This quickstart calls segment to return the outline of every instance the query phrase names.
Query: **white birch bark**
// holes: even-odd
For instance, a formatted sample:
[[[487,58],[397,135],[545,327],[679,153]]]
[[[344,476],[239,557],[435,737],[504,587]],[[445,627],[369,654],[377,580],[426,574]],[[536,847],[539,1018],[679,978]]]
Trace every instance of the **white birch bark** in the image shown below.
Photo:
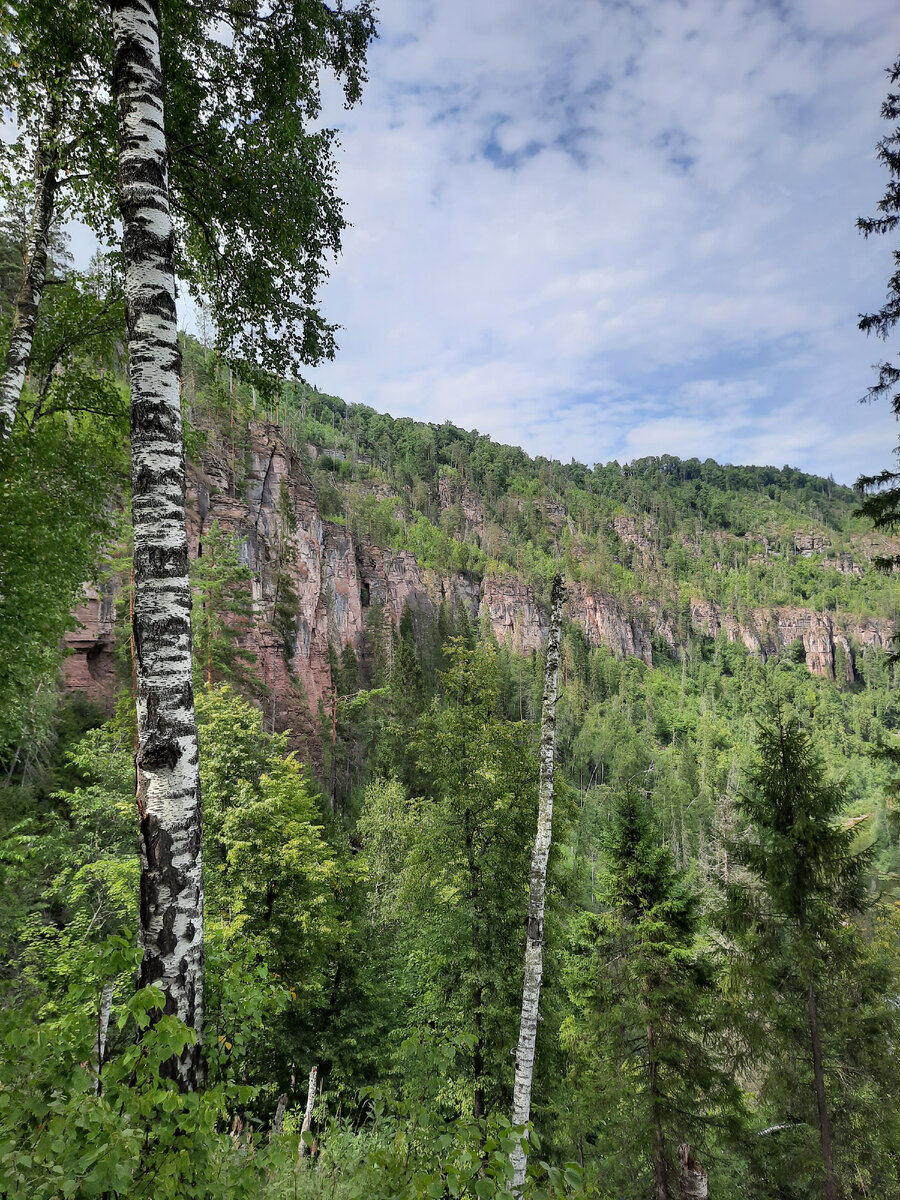
[[[542,950],[547,866],[552,837],[553,778],[554,769],[556,705],[558,690],[560,642],[564,581],[561,574],[557,574],[553,582],[541,723],[538,822],[531,863],[523,994],[513,1093],[512,1126],[525,1126],[529,1120],[542,973]],[[518,1139],[510,1159],[514,1170],[513,1191],[518,1195],[524,1186],[527,1160],[524,1139]]]
[[[678,1155],[680,1166],[680,1200],[707,1200],[708,1194],[708,1185],[707,1172],[703,1167],[694,1157],[687,1143],[681,1143],[678,1148]]]
[[[132,513],[134,536],[133,634],[137,666],[138,747],[136,756],[141,859],[140,933],[143,952],[140,986],[155,985],[166,994],[165,1008],[196,1031],[197,1043],[163,1068],[185,1090],[201,1083],[200,1041],[203,1027],[203,918],[202,835],[197,738],[191,670],[190,594],[185,516],[185,475],[180,406],[180,353],[177,339],[173,230],[170,216],[157,0],[111,0],[114,49],[113,86],[117,109],[119,206],[123,223],[123,249],[131,397]]]
[[[302,1136],[311,1129],[313,1117],[317,1082],[317,1064],[314,1064],[311,1069],[309,1075],[307,1100],[304,1118],[302,1125],[299,1152],[299,1157],[303,1158],[308,1148]]]
[[[102,1068],[105,1056],[105,1050],[114,989],[114,981],[106,981],[102,989],[98,1014],[96,1052],[94,1066],[95,1077],[94,1091],[99,1094]]]
[[[45,124],[38,142],[35,158],[35,189],[33,207],[25,244],[21,282],[16,300],[10,341],[0,382],[0,446],[9,438],[14,423],[31,358],[39,308],[45,286],[50,232],[54,211],[58,163],[57,133],[58,119],[55,107],[52,101],[48,106]]]

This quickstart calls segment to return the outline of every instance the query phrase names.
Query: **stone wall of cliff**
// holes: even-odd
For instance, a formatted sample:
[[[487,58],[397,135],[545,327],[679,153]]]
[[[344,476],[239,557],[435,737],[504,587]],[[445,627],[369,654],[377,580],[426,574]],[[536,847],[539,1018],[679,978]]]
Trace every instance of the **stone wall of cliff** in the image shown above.
[[[434,620],[444,599],[455,612],[463,605],[472,620],[486,620],[498,641],[526,654],[544,644],[549,617],[530,586],[511,573],[488,574],[483,580],[458,574],[442,577],[423,568],[410,551],[379,548],[366,539],[356,540],[343,525],[322,518],[313,489],[299,459],[286,445],[276,425],[252,423],[248,457],[237,489],[229,459],[209,452],[189,476],[188,530],[191,555],[202,554],[203,537],[214,521],[241,540],[243,557],[253,573],[254,620],[245,642],[255,655],[265,713],[277,729],[294,729],[296,745],[310,745],[318,739],[315,717],[320,700],[327,702],[332,690],[329,644],[339,652],[348,641],[362,660],[367,609],[377,600],[396,626],[406,604],[416,620]],[[890,621],[856,618],[798,608],[757,609],[740,621],[710,600],[696,598],[690,604],[690,625],[696,633],[742,641],[751,652],[764,658],[802,641],[807,667],[816,674],[833,676],[839,659],[853,679],[853,646],[889,647],[892,630]],[[573,581],[569,586],[565,616],[581,625],[591,646],[605,646],[620,657],[633,655],[651,665],[651,637],[679,653],[675,618],[657,600],[635,596],[629,610],[612,594]],[[109,587],[105,591],[88,590],[77,614],[80,625],[67,639],[70,652],[64,667],[67,684],[107,702],[115,692],[112,649],[114,597]],[[287,578],[296,600],[296,638],[284,653],[271,623],[278,573]],[[478,499],[465,489],[448,490],[441,492],[442,508],[457,503],[467,527],[483,529],[484,516]],[[615,532],[651,552],[632,524],[620,520]]]

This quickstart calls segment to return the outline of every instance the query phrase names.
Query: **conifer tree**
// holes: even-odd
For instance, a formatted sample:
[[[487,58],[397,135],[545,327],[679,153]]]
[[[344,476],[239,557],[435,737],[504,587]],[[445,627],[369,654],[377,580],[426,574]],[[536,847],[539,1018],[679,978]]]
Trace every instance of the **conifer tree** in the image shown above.
[[[734,845],[731,853],[757,880],[762,893],[755,897],[733,885],[731,901],[753,927],[764,926],[759,944],[769,962],[785,966],[778,987],[783,1003],[804,1014],[805,1038],[812,1069],[812,1086],[821,1155],[821,1178],[825,1200],[836,1200],[842,1189],[836,1164],[833,1118],[827,1083],[829,1067],[824,1050],[828,1032],[822,1026],[820,1010],[829,974],[835,971],[849,919],[865,907],[864,871],[872,855],[854,849],[856,836],[853,825],[841,822],[847,803],[841,787],[828,782],[810,736],[783,707],[775,703],[759,728],[756,759],[745,790],[738,796],[738,808],[750,827]]]
[[[252,617],[252,600],[249,586],[252,576],[251,569],[241,562],[239,539],[224,533],[216,520],[202,538],[199,557],[191,564],[190,572],[194,596],[193,619],[193,643],[195,658],[195,675],[204,680],[208,686],[240,676],[242,667],[253,660],[253,654],[238,644]]]
[[[716,998],[714,962],[702,951],[700,897],[688,877],[676,870],[674,860],[650,821],[643,796],[628,786],[618,793],[604,840],[605,870],[597,885],[604,911],[579,915],[567,975],[574,1012],[563,1026],[563,1041],[570,1054],[572,1078],[579,1095],[576,1107],[580,1138],[596,1145],[599,1172],[606,1184],[637,1200],[651,1193],[655,1200],[673,1200],[677,1196],[675,1150],[683,1141],[707,1145],[709,1127],[727,1128],[740,1109],[738,1092],[716,1050]]]
[[[417,791],[418,774],[411,746],[411,734],[424,706],[424,692],[422,674],[419,664],[411,613],[408,606],[404,606],[391,668],[389,687],[391,721],[381,749],[387,757],[385,773],[397,775],[410,791]]]

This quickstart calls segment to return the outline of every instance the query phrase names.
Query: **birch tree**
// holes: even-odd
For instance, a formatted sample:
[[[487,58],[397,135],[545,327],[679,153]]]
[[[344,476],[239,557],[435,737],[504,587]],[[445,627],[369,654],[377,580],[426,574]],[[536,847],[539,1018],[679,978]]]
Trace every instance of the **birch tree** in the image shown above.
[[[114,194],[111,153],[114,124],[108,88],[103,86],[110,55],[108,24],[93,0],[36,0],[28,4],[10,4],[0,16],[0,89],[15,118],[17,137],[0,143],[0,193],[7,204],[20,205],[29,214],[23,248],[22,271],[13,312],[13,324],[0,381],[0,445],[9,438],[31,359],[39,311],[47,280],[48,250],[54,221],[65,213],[82,216],[102,235],[111,235]]]
[[[336,187],[335,132],[321,123],[321,76],[328,71],[340,82],[347,107],[358,101],[365,78],[366,49],[376,30],[371,0],[347,7],[306,0],[277,4],[159,0],[158,11],[161,69],[166,85],[168,190],[180,277],[196,297],[207,301],[221,347],[248,369],[267,368],[281,372],[334,355],[334,329],[318,311],[318,291],[340,249],[345,220]],[[7,368],[0,380],[0,445],[9,435],[28,367],[35,322],[45,284],[46,237],[55,216],[78,215],[106,242],[113,239],[115,112],[108,85],[111,28],[104,6],[89,0],[33,0],[6,5],[0,15],[0,89],[11,109],[18,137],[0,142],[1,194],[16,197],[33,215]]]
[[[519,1035],[516,1053],[512,1111],[513,1127],[526,1126],[530,1117],[531,1098],[543,963],[543,929],[547,868],[552,836],[553,783],[562,608],[564,593],[564,578],[557,572],[551,590],[550,623],[546,659],[540,742],[540,766],[537,827],[531,860],[523,993]],[[511,1158],[514,1170],[513,1187],[517,1192],[524,1186],[527,1158],[523,1139],[517,1139]]]
[[[58,163],[56,136],[58,121],[56,105],[51,104],[46,124],[39,139],[35,157],[35,196],[24,248],[22,277],[15,304],[12,329],[3,372],[0,378],[0,442],[8,439],[14,421],[31,356],[39,305],[45,283]]]
[[[134,557],[133,630],[137,664],[137,800],[140,817],[141,886],[140,933],[143,955],[140,984],[160,986],[166,997],[165,1012],[175,1014],[196,1033],[196,1040],[166,1066],[183,1089],[193,1090],[201,1080],[200,1048],[203,1026],[203,920],[202,831],[198,750],[191,668],[191,600],[185,520],[185,478],[180,401],[180,364],[175,305],[174,236],[170,215],[157,0],[112,0],[113,79],[118,131],[118,197],[123,226],[127,334],[130,365]]]

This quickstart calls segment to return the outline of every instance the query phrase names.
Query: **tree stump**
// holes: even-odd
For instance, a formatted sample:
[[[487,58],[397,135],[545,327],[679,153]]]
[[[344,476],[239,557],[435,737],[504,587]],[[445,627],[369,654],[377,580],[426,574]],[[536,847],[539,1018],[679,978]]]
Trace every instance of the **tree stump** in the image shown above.
[[[708,1182],[706,1169],[693,1157],[688,1143],[681,1143],[678,1148],[678,1157],[680,1165],[680,1200],[707,1200],[708,1194]]]

